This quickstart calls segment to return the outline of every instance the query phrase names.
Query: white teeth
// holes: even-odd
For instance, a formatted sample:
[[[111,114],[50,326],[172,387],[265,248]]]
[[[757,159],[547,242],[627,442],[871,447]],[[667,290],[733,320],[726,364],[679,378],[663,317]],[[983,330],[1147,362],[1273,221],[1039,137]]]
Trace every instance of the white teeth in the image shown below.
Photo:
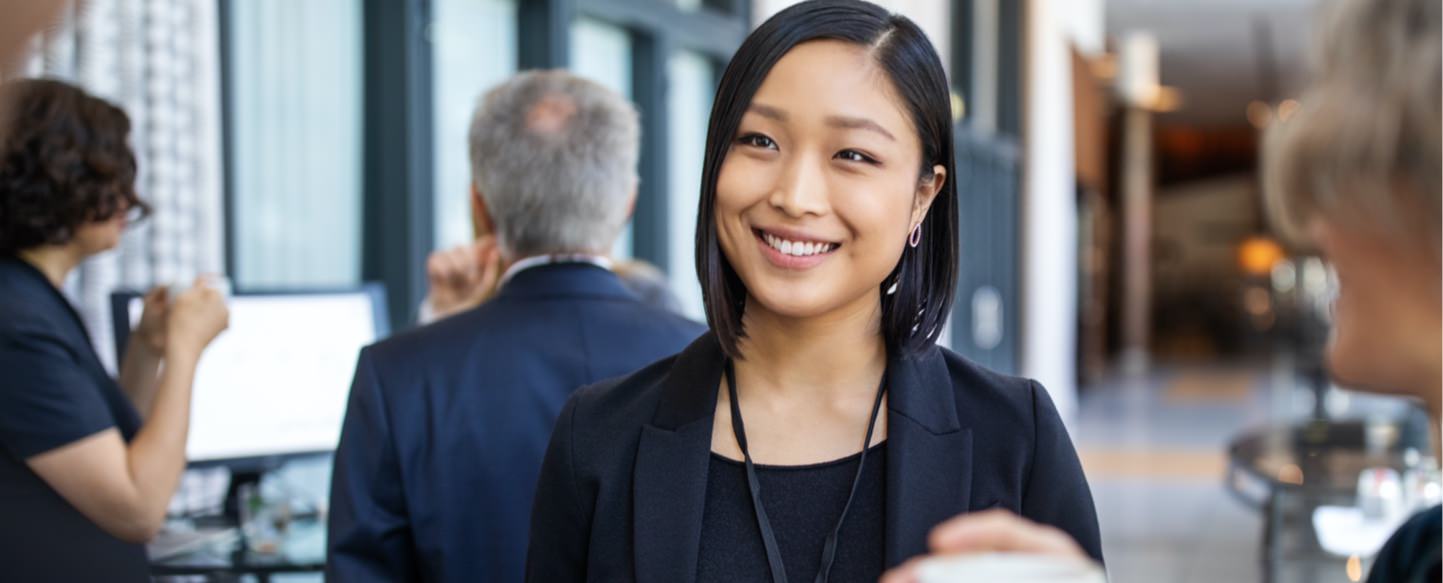
[[[781,254],[800,257],[829,252],[833,249],[833,244],[816,242],[798,242],[788,241],[767,233],[763,233],[763,239],[770,246],[777,249]]]

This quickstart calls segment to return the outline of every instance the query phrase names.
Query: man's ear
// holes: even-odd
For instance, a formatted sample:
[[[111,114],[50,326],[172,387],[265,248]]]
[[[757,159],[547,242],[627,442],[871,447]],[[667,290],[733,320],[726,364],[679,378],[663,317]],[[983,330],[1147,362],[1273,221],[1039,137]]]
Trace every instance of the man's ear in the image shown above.
[[[932,170],[931,178],[919,182],[918,188],[915,194],[910,225],[918,225],[924,220],[930,208],[946,181],[947,171],[943,165],[935,165]]]
[[[485,200],[473,181],[469,189],[473,228],[473,233],[476,239],[494,234],[494,223],[486,206]]]

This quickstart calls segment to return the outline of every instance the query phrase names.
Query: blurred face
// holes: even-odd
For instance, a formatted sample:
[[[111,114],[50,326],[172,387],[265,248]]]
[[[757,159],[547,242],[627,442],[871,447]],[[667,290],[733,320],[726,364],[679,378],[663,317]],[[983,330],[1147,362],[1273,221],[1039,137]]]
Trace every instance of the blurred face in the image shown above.
[[[77,227],[73,238],[71,242],[83,255],[87,256],[110,250],[118,246],[122,235],[129,222],[129,209],[124,209],[109,219],[89,222]]]
[[[796,46],[776,63],[753,98],[722,165],[717,183],[715,216],[720,247],[749,292],[748,311],[760,308],[790,318],[814,317],[855,306],[878,306],[880,284],[898,263],[912,225],[920,223],[946,176],[940,164],[923,181],[921,144],[906,109],[884,71],[879,69],[863,47],[838,41],[813,41]]]
[[[1339,292],[1334,305],[1334,327],[1327,354],[1330,371],[1345,385],[1377,392],[1413,394],[1426,397],[1438,391],[1443,360],[1443,310],[1439,306],[1443,298],[1442,269],[1429,241],[1406,241],[1396,233],[1355,225],[1353,220],[1345,224],[1320,218],[1310,223],[1310,234],[1338,275]]]

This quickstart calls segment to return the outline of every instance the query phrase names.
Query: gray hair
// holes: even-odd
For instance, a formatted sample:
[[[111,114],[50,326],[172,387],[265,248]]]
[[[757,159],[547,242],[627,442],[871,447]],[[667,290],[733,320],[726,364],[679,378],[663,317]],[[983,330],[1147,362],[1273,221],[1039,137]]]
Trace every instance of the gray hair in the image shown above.
[[[631,200],[637,185],[640,130],[637,111],[629,101],[601,85],[560,70],[523,72],[484,94],[470,125],[469,142],[472,176],[493,221],[502,252],[511,258],[553,253],[607,253],[628,220]]]
[[[1263,168],[1269,214],[1286,238],[1303,242],[1307,220],[1323,214],[1329,221],[1364,222],[1424,235],[1438,249],[1440,225],[1440,162],[1441,88],[1443,84],[1443,39],[1440,35],[1441,13],[1439,0],[1343,0],[1330,6],[1314,41],[1313,80],[1301,99],[1301,107],[1288,121],[1273,125],[1266,137]]]

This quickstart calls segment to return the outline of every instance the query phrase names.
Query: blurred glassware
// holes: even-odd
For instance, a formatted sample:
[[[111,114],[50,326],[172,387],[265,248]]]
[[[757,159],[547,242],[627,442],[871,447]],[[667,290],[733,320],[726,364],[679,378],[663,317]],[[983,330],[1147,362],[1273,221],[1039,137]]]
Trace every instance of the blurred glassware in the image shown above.
[[[1405,461],[1407,468],[1402,475],[1402,490],[1404,506],[1408,515],[1427,508],[1430,508],[1443,502],[1443,482],[1436,458],[1421,454],[1418,449],[1410,448],[1405,453]]]
[[[1405,512],[1402,481],[1397,471],[1391,468],[1376,467],[1363,470],[1358,478],[1357,505],[1361,510],[1366,521],[1393,521]]]

